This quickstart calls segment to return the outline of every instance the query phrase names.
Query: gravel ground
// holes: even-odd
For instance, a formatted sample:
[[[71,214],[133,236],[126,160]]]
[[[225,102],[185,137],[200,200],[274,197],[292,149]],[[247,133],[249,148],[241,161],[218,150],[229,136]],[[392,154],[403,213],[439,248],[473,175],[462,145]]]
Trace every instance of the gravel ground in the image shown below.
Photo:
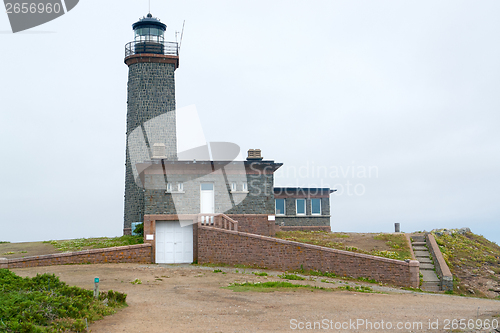
[[[33,276],[39,273],[53,273],[69,284],[92,290],[94,277],[100,277],[100,290],[114,290],[127,293],[128,306],[117,313],[91,325],[91,331],[95,333],[114,332],[184,332],[282,332],[305,331],[350,332],[494,332],[494,329],[453,329],[451,320],[465,319],[465,323],[489,320],[500,321],[500,301],[414,292],[378,285],[332,279],[327,279],[330,283],[321,282],[322,278],[311,280],[290,282],[334,288],[348,284],[369,286],[379,293],[364,293],[348,291],[298,290],[287,289],[273,292],[237,292],[220,288],[234,282],[284,281],[275,276],[282,272],[268,271],[269,277],[258,277],[249,269],[221,268],[226,274],[212,272],[216,268],[190,265],[103,264],[99,265],[70,265],[16,269],[12,271],[21,276]],[[140,279],[143,284],[130,284],[134,279]],[[444,328],[449,319],[449,329]],[[435,325],[429,329],[429,323]],[[315,321],[317,330],[313,329]],[[438,328],[434,328],[437,320]]]

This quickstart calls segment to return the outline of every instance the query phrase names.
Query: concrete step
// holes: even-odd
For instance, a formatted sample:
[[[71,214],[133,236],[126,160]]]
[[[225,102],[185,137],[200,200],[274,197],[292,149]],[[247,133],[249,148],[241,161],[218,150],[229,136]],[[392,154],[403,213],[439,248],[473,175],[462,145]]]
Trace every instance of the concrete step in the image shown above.
[[[430,270],[420,270],[421,275],[422,274],[424,283],[425,282],[440,282],[440,281],[435,272],[436,271]]]
[[[426,246],[426,242],[419,242],[416,241],[412,242],[412,245],[413,247],[418,246]]]
[[[417,262],[418,260],[420,264],[432,264],[432,260],[430,258],[426,257],[417,257]]]
[[[423,246],[413,246],[413,250],[416,251],[428,251],[427,247]]]
[[[422,286],[421,287],[422,290],[432,292],[439,292],[440,290],[439,283],[433,282],[423,282]]]
[[[416,257],[429,257],[430,254],[429,251],[414,251]]]
[[[420,270],[434,270],[435,267],[434,266],[432,263],[425,263],[421,262],[420,265]]]
[[[411,235],[411,239],[415,242],[425,242],[425,235],[416,234],[412,234],[414,235]]]

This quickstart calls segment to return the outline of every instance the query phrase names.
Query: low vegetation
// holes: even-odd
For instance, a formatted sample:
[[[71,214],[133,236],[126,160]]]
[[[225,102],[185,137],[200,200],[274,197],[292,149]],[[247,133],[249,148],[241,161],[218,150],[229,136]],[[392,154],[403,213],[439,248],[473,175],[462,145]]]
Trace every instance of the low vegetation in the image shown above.
[[[482,236],[470,232],[462,233],[458,233],[456,229],[445,232],[434,233],[436,241],[439,246],[444,258],[455,278],[454,294],[465,295],[486,296],[492,298],[500,296],[500,246],[488,240]]]
[[[374,292],[372,288],[365,286],[352,286],[347,285],[343,286],[339,286],[337,289],[345,290],[350,291],[360,292],[367,293],[372,293]]]
[[[120,236],[122,237],[106,238],[108,237],[96,238],[85,238],[69,240],[54,240],[43,242],[52,244],[57,250],[64,252],[69,252],[80,251],[86,249],[90,249],[107,248],[111,247],[132,245],[139,244],[143,243],[143,236]]]
[[[277,238],[316,245],[341,250],[367,254],[387,258],[400,260],[411,259],[411,252],[406,238],[404,234],[370,234],[373,239],[390,248],[390,250],[381,250],[373,248],[369,249],[363,249],[353,244],[346,245],[342,239],[349,239],[349,234],[330,233],[322,231],[283,231],[276,234]]]
[[[233,283],[228,286],[223,288],[232,290],[236,292],[252,291],[263,292],[269,292],[282,290],[293,289],[308,289],[312,291],[315,290],[324,290],[329,291],[333,290],[329,288],[317,287],[309,285],[303,285],[293,284],[289,282],[277,281],[275,282],[258,282],[254,283],[250,282],[240,283]]]
[[[307,280],[303,277],[299,276],[295,274],[289,274],[285,273],[277,276],[283,279],[292,280]]]
[[[79,332],[87,332],[87,324],[100,319],[104,316],[114,314],[117,308],[126,306],[126,294],[110,291],[101,293],[98,299],[93,298],[93,291],[83,289],[76,287],[71,287],[62,282],[54,275],[45,274],[30,278],[22,278],[6,269],[0,269],[0,284],[1,288],[0,295],[0,332],[17,332],[21,333],[36,332],[42,333],[49,332],[64,332],[68,331]]]
[[[0,241],[0,245],[1,244],[11,243],[9,241]]]

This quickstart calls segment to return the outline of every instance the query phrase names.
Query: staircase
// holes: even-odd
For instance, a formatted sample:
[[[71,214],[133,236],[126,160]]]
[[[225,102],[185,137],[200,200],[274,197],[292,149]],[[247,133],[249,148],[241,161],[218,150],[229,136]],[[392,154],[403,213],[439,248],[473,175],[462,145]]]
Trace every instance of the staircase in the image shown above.
[[[431,259],[430,254],[427,247],[425,238],[425,234],[411,234],[412,243],[412,247],[415,254],[416,259],[420,264],[420,272],[423,277],[423,283],[421,289],[425,291],[436,292],[440,291],[440,280],[436,274],[434,265]]]

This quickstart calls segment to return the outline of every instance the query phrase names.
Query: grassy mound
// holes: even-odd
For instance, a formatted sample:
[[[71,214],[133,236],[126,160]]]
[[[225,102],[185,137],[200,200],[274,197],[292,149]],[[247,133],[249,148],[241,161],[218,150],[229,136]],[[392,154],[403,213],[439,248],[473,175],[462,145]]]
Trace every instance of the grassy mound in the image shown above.
[[[96,238],[91,238],[85,239],[85,238],[69,240],[54,240],[43,242],[52,244],[58,251],[69,252],[80,251],[86,249],[92,249],[105,248],[130,245],[141,244],[143,243],[143,236],[120,236],[122,237],[106,238],[108,237]]]
[[[359,245],[351,240],[348,246],[342,239],[353,238],[346,234],[332,233],[321,231],[283,231],[276,234],[277,238],[315,245],[336,249],[360,253],[387,258],[400,260],[411,259],[411,254],[408,242],[404,234],[371,234],[358,241]],[[373,247],[371,243],[376,244],[377,240],[381,246],[382,244],[391,250],[381,250]],[[364,243],[370,237],[370,246]],[[368,250],[360,248],[368,246]]]
[[[487,296],[491,298],[500,296],[500,246],[488,240],[482,236],[470,232],[460,233],[455,230],[451,230],[445,233],[433,233],[445,260],[455,278],[455,284],[454,291],[459,294],[466,295]]]
[[[100,294],[99,299],[93,299],[93,291],[75,287],[71,287],[62,282],[54,275],[45,274],[30,278],[22,278],[6,269],[0,269],[0,332],[38,333],[71,331],[76,332],[86,332],[87,324],[100,319],[104,316],[114,314],[116,308],[126,306],[126,294],[110,291]]]

